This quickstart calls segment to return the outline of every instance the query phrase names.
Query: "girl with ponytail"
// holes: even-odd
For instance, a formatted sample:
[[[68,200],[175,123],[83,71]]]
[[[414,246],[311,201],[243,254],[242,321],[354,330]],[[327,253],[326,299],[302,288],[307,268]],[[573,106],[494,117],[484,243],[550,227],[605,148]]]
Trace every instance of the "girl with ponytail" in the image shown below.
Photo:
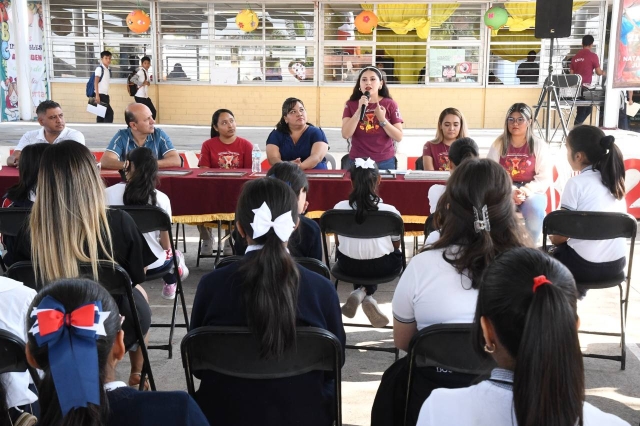
[[[577,331],[579,323],[575,283],[570,271],[559,262],[539,251],[531,248],[516,248],[503,254],[487,267],[481,279],[474,322],[476,349],[479,353],[492,356],[498,367],[492,371],[490,379],[468,388],[434,390],[422,406],[417,425],[422,426],[476,425],[481,426],[572,426],[577,425],[620,426],[629,424],[614,416],[603,412],[585,401],[583,360]]]
[[[561,209],[581,211],[626,212],[625,189],[625,173],[623,156],[616,144],[613,136],[607,136],[597,127],[584,125],[574,128],[569,134],[567,140],[567,159],[573,170],[581,173],[568,180],[561,197]],[[570,239],[560,236],[551,236],[551,242],[556,246],[552,255],[564,264],[573,274],[576,281],[595,281],[613,278],[623,271],[626,264],[626,241],[622,238],[603,241],[593,241]]]
[[[243,259],[205,275],[199,283],[194,300],[191,321],[192,328],[209,325],[224,325],[247,326],[256,336],[260,344],[261,357],[277,358],[294,345],[297,325],[324,328],[336,335],[344,346],[345,340],[337,294],[331,282],[323,277],[297,265],[287,250],[287,243],[298,222],[298,202],[296,194],[287,184],[277,179],[265,178],[251,181],[245,184],[238,200],[236,211],[236,228],[248,245]],[[323,373],[316,371],[285,379],[261,380],[240,379],[209,371],[198,374],[201,382],[196,399],[212,424],[238,425],[255,424],[268,425],[299,424],[325,426],[332,424],[331,396]]]

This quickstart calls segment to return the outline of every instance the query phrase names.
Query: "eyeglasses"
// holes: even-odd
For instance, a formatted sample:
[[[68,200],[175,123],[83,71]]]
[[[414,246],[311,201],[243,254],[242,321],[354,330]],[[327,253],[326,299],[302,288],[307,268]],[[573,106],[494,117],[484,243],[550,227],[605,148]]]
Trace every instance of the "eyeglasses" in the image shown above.
[[[507,120],[508,124],[511,125],[515,123],[519,124],[523,124],[527,121],[526,118],[522,117],[515,118],[513,117],[508,117]]]

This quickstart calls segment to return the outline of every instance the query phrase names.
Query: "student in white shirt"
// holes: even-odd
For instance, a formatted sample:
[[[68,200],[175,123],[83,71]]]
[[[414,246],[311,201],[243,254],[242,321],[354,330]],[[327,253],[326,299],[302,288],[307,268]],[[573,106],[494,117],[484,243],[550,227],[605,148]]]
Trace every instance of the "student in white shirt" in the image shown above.
[[[339,267],[351,275],[365,278],[389,275],[402,268],[402,255],[399,249],[401,236],[362,239],[350,238],[336,235],[337,254]],[[400,215],[399,211],[393,206],[383,203],[377,192],[381,180],[376,163],[371,159],[356,158],[354,165],[349,169],[353,188],[348,200],[342,201],[335,205],[334,209],[348,210],[355,210],[356,223],[365,223],[368,211],[389,211]],[[376,300],[372,297],[377,289],[377,285],[369,285],[365,286],[354,283],[354,290],[342,307],[342,313],[349,318],[353,318],[360,304],[362,304],[363,310],[374,327],[385,327],[390,320],[379,308]]]
[[[109,68],[112,57],[112,53],[106,50],[101,52],[101,63],[95,70],[94,75],[95,99],[97,103],[105,104],[107,109],[104,117],[97,116],[97,123],[113,123],[114,112],[110,104],[109,87],[110,87],[111,69]]]
[[[156,109],[148,94],[148,87],[150,86],[149,71],[151,63],[150,59],[147,55],[141,58],[141,66],[137,71],[135,76],[131,78],[131,82],[135,83],[139,87],[134,97],[136,103],[141,103],[147,106],[150,110],[152,114],[152,118],[156,120]]]
[[[84,135],[79,131],[66,127],[65,122],[64,115],[60,104],[51,100],[45,100],[38,105],[36,111],[38,122],[42,127],[40,129],[26,132],[21,138],[12,155],[7,158],[7,166],[18,167],[20,158],[21,152],[26,146],[38,143],[43,143],[54,144],[66,140],[72,140],[84,145],[85,141]]]
[[[488,266],[481,280],[474,322],[476,349],[479,353],[489,353],[499,367],[493,370],[490,379],[468,388],[434,390],[423,405],[417,422],[417,426],[566,426],[573,425],[596,426],[620,426],[629,424],[614,416],[603,412],[585,401],[585,384],[583,360],[577,330],[579,325],[575,283],[570,271],[559,262],[538,250],[530,248],[517,248],[504,253]]]
[[[623,155],[616,144],[614,136],[607,136],[597,127],[584,125],[572,129],[567,138],[567,159],[573,170],[581,172],[567,182],[561,197],[561,208],[566,210],[612,212],[626,212],[625,189],[625,172]],[[624,270],[626,262],[626,244],[624,238],[594,241],[571,239],[557,235],[550,238],[555,247],[553,256],[567,266],[577,281],[595,281],[613,278]]]

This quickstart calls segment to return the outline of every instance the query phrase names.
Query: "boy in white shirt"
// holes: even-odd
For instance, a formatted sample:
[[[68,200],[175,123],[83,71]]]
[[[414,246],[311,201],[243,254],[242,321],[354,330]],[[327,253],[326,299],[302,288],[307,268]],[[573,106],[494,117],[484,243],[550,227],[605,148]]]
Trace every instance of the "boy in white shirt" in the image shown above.
[[[150,110],[152,114],[152,118],[156,120],[156,110],[148,94],[148,86],[150,86],[150,80],[148,71],[151,65],[150,57],[144,56],[141,60],[141,66],[138,70],[135,76],[131,77],[131,82],[137,85],[138,89],[134,97],[136,103],[141,103],[147,106]]]
[[[111,52],[104,50],[106,51],[101,52],[101,64],[96,69],[94,75],[95,99],[97,103],[105,104],[107,109],[105,117],[97,116],[97,123],[113,123],[113,118],[114,112],[110,105],[109,88],[110,85],[111,71],[109,67],[111,62],[112,56]]]

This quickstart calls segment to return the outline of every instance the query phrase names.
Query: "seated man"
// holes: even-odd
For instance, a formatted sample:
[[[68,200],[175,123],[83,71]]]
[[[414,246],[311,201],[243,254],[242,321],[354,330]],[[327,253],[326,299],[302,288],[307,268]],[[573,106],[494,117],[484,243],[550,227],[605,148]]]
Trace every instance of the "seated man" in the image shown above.
[[[137,147],[145,146],[153,152],[158,161],[158,168],[181,167],[181,160],[168,135],[160,129],[154,127],[154,121],[150,110],[145,104],[132,103],[125,110],[125,120],[128,129],[119,130],[112,139],[101,159],[101,168],[106,169],[122,169],[128,152]]]
[[[45,100],[39,104],[36,110],[38,121],[42,128],[35,130],[26,132],[21,138],[12,155],[7,158],[7,165],[18,168],[21,152],[26,146],[38,143],[47,143],[52,144],[67,140],[73,140],[84,145],[85,139],[82,133],[78,131],[65,126],[64,114],[59,104],[51,100]]]

